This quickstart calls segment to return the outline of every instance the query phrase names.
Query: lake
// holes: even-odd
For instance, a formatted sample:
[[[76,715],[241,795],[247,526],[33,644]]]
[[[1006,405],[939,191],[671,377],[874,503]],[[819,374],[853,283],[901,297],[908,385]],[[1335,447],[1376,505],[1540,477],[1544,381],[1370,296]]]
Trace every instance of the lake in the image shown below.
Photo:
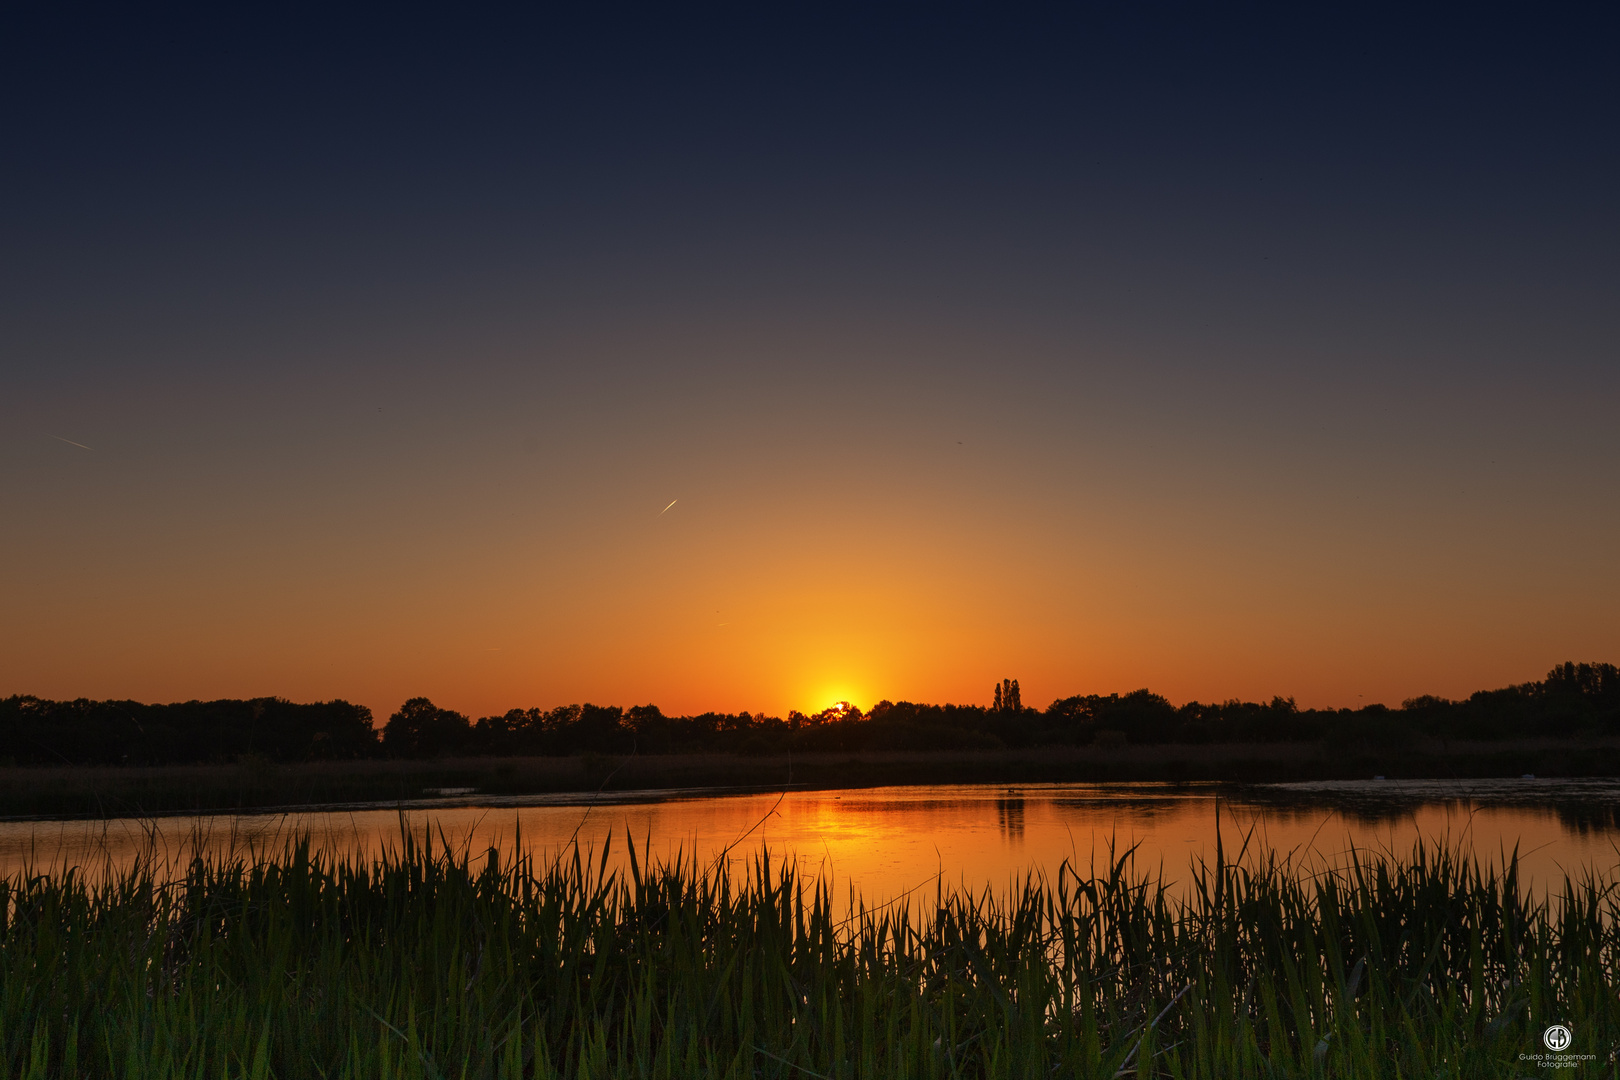
[[[1417,841],[1460,846],[1493,865],[1517,847],[1527,887],[1539,891],[1568,873],[1620,871],[1620,780],[1524,780],[1497,781],[1366,781],[1244,786],[1147,784],[946,785],[762,793],[642,792],[604,796],[479,797],[476,792],[452,792],[402,804],[376,804],[222,817],[0,822],[0,874],[79,866],[92,873],[127,865],[146,849],[173,867],[182,866],[199,843],[212,851],[271,852],[299,833],[324,853],[377,853],[400,844],[402,821],[419,835],[425,828],[479,855],[491,847],[549,858],[576,841],[595,853],[613,836],[613,863],[623,865],[625,837],[662,859],[683,852],[708,865],[723,857],[744,871],[765,845],[776,859],[793,858],[806,878],[828,880],[841,903],[854,893],[873,904],[941,885],[997,890],[1031,872],[1054,876],[1065,859],[1085,872],[1134,845],[1136,869],[1183,881],[1193,859],[1214,857],[1218,827],[1229,860],[1245,844],[1287,854],[1304,870],[1337,864],[1353,848],[1408,854]]]

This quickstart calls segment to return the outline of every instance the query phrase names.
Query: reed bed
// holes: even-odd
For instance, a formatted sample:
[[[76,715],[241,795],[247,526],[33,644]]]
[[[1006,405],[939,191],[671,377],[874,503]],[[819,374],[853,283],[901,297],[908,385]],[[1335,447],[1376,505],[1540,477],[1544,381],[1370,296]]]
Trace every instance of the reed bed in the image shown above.
[[[1190,888],[1135,871],[1130,851],[1099,868],[1062,867],[1056,876],[979,894],[936,887],[889,906],[848,909],[761,850],[745,873],[677,858],[652,864],[632,847],[627,870],[608,870],[611,847],[550,860],[479,852],[409,835],[382,857],[324,856],[296,839],[275,852],[201,856],[174,871],[151,858],[113,874],[21,873],[0,884],[0,1070],[13,1077],[247,1078],[1166,1077],[1454,1077],[1548,1075],[1532,1060],[1545,1025],[1561,1021],[1575,1033],[1569,1052],[1593,1056],[1553,1075],[1612,1075],[1611,1051],[1620,1039],[1620,912],[1612,876],[1588,872],[1536,897],[1520,886],[1516,857],[1496,869],[1441,845],[1419,846],[1406,856],[1353,852],[1335,869],[1307,874],[1271,852],[1194,865]]]

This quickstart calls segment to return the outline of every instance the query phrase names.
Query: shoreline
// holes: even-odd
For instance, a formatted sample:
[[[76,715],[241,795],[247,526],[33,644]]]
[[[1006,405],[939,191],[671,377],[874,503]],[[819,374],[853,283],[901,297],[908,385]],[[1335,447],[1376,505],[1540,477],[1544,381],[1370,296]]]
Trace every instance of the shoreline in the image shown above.
[[[460,796],[500,797],[556,795],[581,804],[605,794],[651,793],[647,797],[943,784],[1165,782],[1245,785],[1336,780],[1466,780],[1520,778],[1620,777],[1620,738],[1415,744],[1402,748],[1330,749],[1320,743],[1299,743],[1045,747],[983,751],[881,751],[767,755],[705,754],[351,761],[280,764],[251,758],[235,764],[143,766],[13,766],[0,768],[0,819],[91,818],[306,810],[383,803],[454,805]]]

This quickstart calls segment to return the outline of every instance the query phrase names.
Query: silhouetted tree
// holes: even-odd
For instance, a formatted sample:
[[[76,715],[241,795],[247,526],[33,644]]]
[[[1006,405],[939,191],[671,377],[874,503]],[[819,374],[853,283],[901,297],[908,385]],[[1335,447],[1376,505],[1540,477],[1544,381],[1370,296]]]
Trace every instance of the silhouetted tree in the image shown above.
[[[573,732],[575,749],[605,753],[628,751],[634,745],[633,736],[622,725],[623,709],[617,706],[596,706],[587,703],[581,707]]]
[[[453,711],[439,708],[424,696],[406,701],[399,711],[392,715],[384,729],[382,742],[384,750],[391,755],[403,757],[428,757],[441,756],[467,749],[471,740],[472,728],[467,717]]]
[[[809,717],[791,712],[786,720],[748,713],[667,717],[651,704],[628,709],[583,705],[510,710],[469,725],[466,717],[413,697],[390,719],[380,743],[369,710],[341,700],[303,705],[275,698],[148,704],[132,701],[54,701],[18,695],[0,699],[0,764],[144,764],[234,761],[246,755],[285,762],[375,756],[381,749],[396,757],[596,753],[771,752],[782,750],[955,749],[1091,744],[1101,732],[1116,732],[1132,743],[1327,741],[1330,748],[1393,747],[1421,738],[1488,740],[1509,738],[1620,735],[1620,669],[1611,664],[1567,663],[1554,667],[1543,680],[1478,692],[1461,701],[1426,695],[1408,699],[1397,711],[1375,704],[1359,709],[1300,709],[1292,698],[1174,706],[1151,691],[1061,698],[1040,712],[1023,709],[1018,680],[1004,679],[995,686],[992,707],[879,701],[867,715],[845,702]]]
[[[162,704],[81,699],[63,702],[18,696],[0,700],[0,759],[25,764],[141,764],[231,761],[247,753],[278,761],[363,758],[377,753],[377,737],[369,710],[341,700],[301,705],[277,698],[233,699]]]

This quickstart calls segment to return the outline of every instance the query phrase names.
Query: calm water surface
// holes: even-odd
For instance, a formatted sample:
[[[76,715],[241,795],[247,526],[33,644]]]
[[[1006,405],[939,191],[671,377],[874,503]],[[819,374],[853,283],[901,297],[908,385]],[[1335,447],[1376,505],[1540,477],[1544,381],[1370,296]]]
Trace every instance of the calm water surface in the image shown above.
[[[144,849],[178,868],[199,845],[217,852],[272,853],[298,833],[327,853],[377,854],[400,843],[402,820],[419,835],[424,828],[478,854],[491,847],[549,858],[575,842],[599,853],[612,832],[617,865],[627,836],[657,856],[694,855],[707,865],[723,858],[744,871],[766,844],[776,859],[793,858],[807,878],[829,880],[837,895],[876,903],[936,884],[998,890],[1032,872],[1054,876],[1064,859],[1086,870],[1135,844],[1137,869],[1184,881],[1192,859],[1214,857],[1218,821],[1228,857],[1245,842],[1291,855],[1296,864],[1311,869],[1340,862],[1352,847],[1407,853],[1418,840],[1460,846],[1492,864],[1516,847],[1534,890],[1586,869],[1620,876],[1620,780],[1528,780],[1466,782],[1353,782],[1235,787],[1145,784],[899,787],[760,794],[636,793],[603,797],[486,798],[464,794],[409,804],[239,816],[0,823],[0,874],[80,866],[90,872],[127,865]]]

